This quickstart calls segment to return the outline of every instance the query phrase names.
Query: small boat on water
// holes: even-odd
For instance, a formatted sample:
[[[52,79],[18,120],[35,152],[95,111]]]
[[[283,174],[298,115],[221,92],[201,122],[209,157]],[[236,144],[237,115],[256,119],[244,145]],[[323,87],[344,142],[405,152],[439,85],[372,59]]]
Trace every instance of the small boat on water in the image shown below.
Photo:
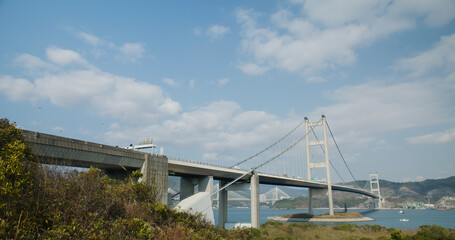
[[[404,214],[404,212],[405,211],[401,210],[397,213],[400,214]]]
[[[400,222],[409,222],[409,219],[400,219]]]

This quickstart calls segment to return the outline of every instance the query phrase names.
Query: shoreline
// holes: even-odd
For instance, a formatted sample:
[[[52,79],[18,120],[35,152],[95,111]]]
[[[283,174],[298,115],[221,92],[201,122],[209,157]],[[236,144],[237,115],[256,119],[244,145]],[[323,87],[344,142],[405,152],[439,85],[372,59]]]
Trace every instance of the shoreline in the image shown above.
[[[359,222],[374,221],[376,220],[368,217],[356,218],[287,218],[279,216],[275,216],[273,217],[268,217],[266,218],[273,221],[286,222],[333,222],[337,223],[342,222]]]

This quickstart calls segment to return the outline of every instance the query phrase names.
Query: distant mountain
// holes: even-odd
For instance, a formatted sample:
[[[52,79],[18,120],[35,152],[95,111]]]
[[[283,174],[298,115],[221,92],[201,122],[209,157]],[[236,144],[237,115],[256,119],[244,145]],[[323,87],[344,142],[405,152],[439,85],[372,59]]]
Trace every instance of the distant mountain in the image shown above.
[[[400,207],[407,202],[429,202],[435,204],[444,196],[455,196],[455,176],[443,179],[430,179],[419,182],[393,182],[385,180],[380,180],[379,184],[382,197],[386,199],[384,207]],[[346,205],[348,207],[365,207],[371,204],[372,201],[357,194],[345,192],[335,191],[333,195],[334,197],[334,204],[339,207]],[[274,204],[273,208],[304,208],[308,207],[308,199],[305,195],[291,199],[286,199],[278,201]],[[327,207],[327,196],[314,196],[313,207]],[[342,185],[361,186],[369,190],[369,181],[365,180],[361,180],[356,183],[352,182],[344,184]]]
[[[442,179],[429,179],[419,182],[393,182],[385,180],[379,180],[380,189],[383,196],[388,197],[409,197],[413,196],[418,197],[423,197],[430,196],[434,199],[438,199],[444,196],[451,196],[455,195],[455,176],[450,177]],[[363,186],[367,185],[367,188],[369,188],[369,182],[366,180],[362,180],[357,183]],[[353,182],[348,184],[354,185]]]
[[[386,198],[386,202],[388,202],[390,207],[397,207],[406,202],[416,202],[414,201],[427,202],[429,199],[431,203],[435,203],[441,198],[445,196],[455,196],[455,176],[442,179],[430,179],[419,182],[394,182],[380,179],[380,188],[382,197]],[[361,206],[363,201],[358,194],[336,191],[334,194],[334,202],[342,207],[347,202],[349,207]],[[301,198],[298,196],[307,196],[307,188],[300,188],[279,186],[279,188],[292,197],[296,197],[295,201],[289,200],[285,200],[281,203],[289,202],[290,206],[292,205],[302,207],[306,204],[294,202],[297,201],[302,201],[307,198]],[[180,188],[180,178],[176,177],[169,177],[169,187],[178,192]],[[360,180],[356,182],[358,183],[350,182],[342,185],[359,186],[365,187],[369,189],[369,180]],[[271,185],[261,185],[260,190],[261,194],[266,192],[275,187]],[[326,198],[321,197],[321,199],[316,201],[321,201],[321,206],[325,204],[324,202]],[[240,192],[238,193],[244,196],[249,196],[249,192]],[[288,208],[289,206],[283,207]]]
[[[455,176],[442,179],[430,179],[419,182],[393,182],[380,179],[379,183],[380,187],[381,195],[385,199],[386,207],[399,207],[408,202],[422,202],[426,203],[429,202],[435,204],[444,196],[455,196]],[[341,201],[346,201],[351,200],[356,197],[353,194],[341,192],[334,192],[334,198]],[[367,189],[371,188],[368,180],[361,180],[356,183],[352,182],[345,184],[353,186],[362,186]]]

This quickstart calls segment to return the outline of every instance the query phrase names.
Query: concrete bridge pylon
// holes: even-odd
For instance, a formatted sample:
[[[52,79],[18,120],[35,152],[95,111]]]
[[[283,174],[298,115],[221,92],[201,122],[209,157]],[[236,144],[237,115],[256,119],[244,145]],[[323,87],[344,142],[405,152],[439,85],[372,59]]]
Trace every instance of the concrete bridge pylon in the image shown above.
[[[379,174],[377,173],[373,173],[375,174],[370,173],[370,189],[371,193],[376,193],[378,196],[378,203],[377,207],[380,208],[382,208],[382,200],[380,192],[379,178]]]
[[[311,169],[316,168],[325,168],[326,172],[327,182],[327,189],[315,189],[309,188],[309,213],[311,214],[313,213],[312,200],[312,195],[327,195],[329,204],[329,214],[334,216],[333,203],[332,190],[330,170],[330,165],[328,152],[327,131],[327,124],[326,119],[324,115],[322,115],[322,119],[317,122],[309,122],[309,119],[305,117],[306,136],[307,168],[307,172],[308,180],[311,180]],[[312,146],[324,146],[325,162],[312,162],[311,160],[310,147]],[[313,127],[317,127],[322,125],[324,139],[322,140],[310,141],[309,134],[310,136],[310,127],[313,132]]]

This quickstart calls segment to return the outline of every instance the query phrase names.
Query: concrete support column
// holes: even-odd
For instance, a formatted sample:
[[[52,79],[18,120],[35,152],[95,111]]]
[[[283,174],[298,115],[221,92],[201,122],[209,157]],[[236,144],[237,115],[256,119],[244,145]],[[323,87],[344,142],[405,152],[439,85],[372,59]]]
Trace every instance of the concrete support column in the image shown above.
[[[139,181],[149,183],[152,179],[151,180],[152,164],[152,160],[151,155],[147,154],[145,154],[144,158],[144,162],[140,170],[142,174],[141,180],[140,178]]]
[[[259,190],[259,176],[258,174],[254,172],[251,178],[251,227],[255,228],[259,228],[260,226],[260,211]]]
[[[226,189],[222,189],[218,194],[219,194],[218,199],[218,211],[219,209],[218,218],[218,227],[220,227],[224,228],[228,218],[228,193]],[[222,187],[227,184],[227,182],[225,181],[220,181],[219,184],[219,188],[223,188]]]
[[[206,177],[200,178],[198,182],[198,192],[208,192],[211,196],[213,192],[213,176],[208,176]]]
[[[194,186],[192,178],[188,177],[181,177],[180,180],[180,200],[183,200],[193,195],[194,195]]]
[[[197,184],[198,188],[197,192],[207,192],[211,194],[213,193],[213,176],[209,176],[205,177],[181,177],[180,180],[180,200],[183,200],[195,194],[195,193],[194,189]]]
[[[309,198],[308,206],[309,214],[313,214],[312,198],[313,195],[312,190],[310,187],[308,190],[308,200]]]
[[[144,162],[140,170],[143,175],[139,181],[144,182],[150,185],[153,185],[156,189],[156,196],[157,200],[163,204],[167,204],[168,196],[167,192],[168,188],[168,161],[167,157],[149,154],[144,154]]]

